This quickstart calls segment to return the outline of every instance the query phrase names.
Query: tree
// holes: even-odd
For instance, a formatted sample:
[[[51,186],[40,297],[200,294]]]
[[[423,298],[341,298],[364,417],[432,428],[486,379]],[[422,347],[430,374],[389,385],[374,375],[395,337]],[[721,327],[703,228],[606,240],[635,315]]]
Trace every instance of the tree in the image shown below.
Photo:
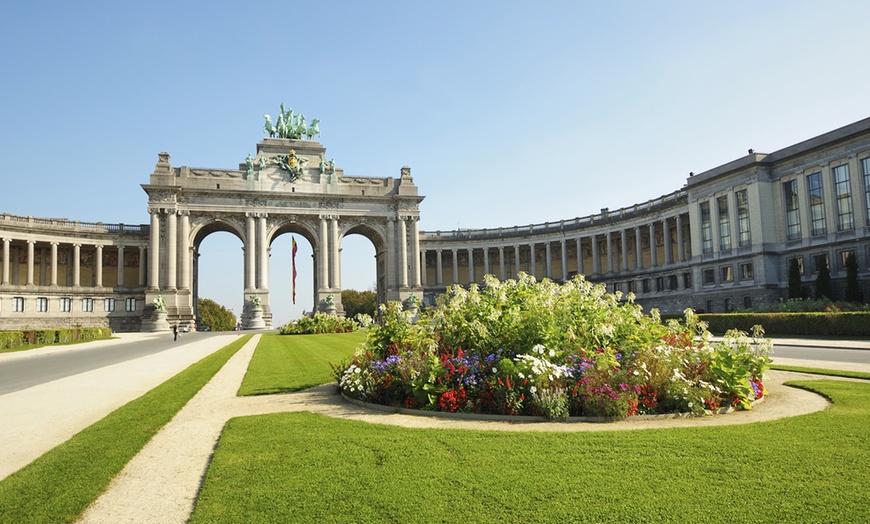
[[[814,297],[817,299],[833,299],[833,293],[830,274],[827,257],[825,257],[819,260],[819,269],[815,284],[815,293]]]
[[[789,263],[788,276],[788,299],[803,299],[803,293],[800,266],[797,258],[792,258]]]
[[[212,300],[204,298],[200,298],[197,303],[200,322],[200,326],[206,326],[210,327],[212,331],[228,331],[233,329],[236,325],[236,319],[233,313]]]
[[[863,302],[863,294],[860,288],[858,277],[858,264],[854,253],[849,253],[845,261],[846,273],[847,273],[846,280],[845,300],[848,302]]]
[[[374,316],[377,305],[376,294],[372,291],[343,290],[341,294],[341,298],[345,313],[348,318],[354,318],[357,314],[362,313]]]

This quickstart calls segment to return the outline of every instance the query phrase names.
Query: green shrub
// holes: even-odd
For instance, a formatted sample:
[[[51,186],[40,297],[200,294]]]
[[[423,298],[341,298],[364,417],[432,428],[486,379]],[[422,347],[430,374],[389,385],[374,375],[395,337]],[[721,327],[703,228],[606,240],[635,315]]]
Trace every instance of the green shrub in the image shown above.
[[[750,330],[754,325],[761,325],[767,335],[820,336],[861,337],[870,337],[870,311],[837,312],[836,308],[830,312],[792,313],[748,313],[702,314],[697,316],[708,324],[709,330],[715,333],[723,333],[731,329],[746,331]]]
[[[298,334],[348,333],[359,329],[359,324],[355,321],[345,317],[318,312],[312,317],[304,316],[281,327],[279,333],[283,335]]]

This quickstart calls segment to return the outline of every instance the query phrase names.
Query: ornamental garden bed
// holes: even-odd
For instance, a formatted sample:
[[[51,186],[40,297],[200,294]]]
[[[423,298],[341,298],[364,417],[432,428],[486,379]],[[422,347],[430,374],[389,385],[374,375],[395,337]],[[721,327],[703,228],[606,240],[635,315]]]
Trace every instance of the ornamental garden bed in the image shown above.
[[[682,321],[672,320],[663,325],[655,309],[646,315],[631,295],[607,294],[603,286],[590,284],[580,276],[562,285],[521,274],[518,279],[501,282],[488,275],[482,287],[450,287],[432,310],[422,313],[416,324],[398,302],[380,306],[381,323],[369,329],[367,340],[353,357],[334,369],[339,388],[344,397],[362,402],[424,412],[539,417],[549,420],[570,420],[577,416],[590,420],[609,420],[639,415],[682,414],[712,414],[723,408],[751,409],[751,401],[764,397],[763,373],[769,364],[770,342],[757,327],[752,337],[732,330],[721,340],[713,343],[705,325],[688,309]]]

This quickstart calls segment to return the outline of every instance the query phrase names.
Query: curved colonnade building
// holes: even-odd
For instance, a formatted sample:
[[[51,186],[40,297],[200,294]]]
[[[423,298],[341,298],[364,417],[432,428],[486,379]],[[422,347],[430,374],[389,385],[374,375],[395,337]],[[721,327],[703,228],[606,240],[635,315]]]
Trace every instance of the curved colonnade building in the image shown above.
[[[237,170],[208,170],[171,167],[168,154],[161,153],[150,183],[143,186],[149,197],[150,224],[139,225],[109,224],[1,215],[0,329],[32,329],[73,326],[110,326],[119,332],[148,328],[156,296],[166,299],[169,322],[194,323],[195,316],[198,245],[210,233],[227,230],[241,239],[244,247],[245,325],[251,328],[252,308],[261,308],[267,326],[271,325],[268,282],[269,245],[282,233],[302,234],[313,245],[315,269],[313,297],[317,309],[341,312],[340,241],[347,234],[364,234],[375,246],[378,300],[404,300],[414,293],[429,303],[450,284],[481,283],[486,273],[505,280],[523,272],[561,282],[582,273],[591,281],[605,283],[609,291],[633,292],[643,306],[677,314],[687,307],[719,313],[778,301],[787,297],[788,265],[796,258],[808,293],[822,265],[830,267],[836,300],[844,295],[847,256],[856,255],[865,296],[870,296],[866,282],[870,272],[870,118],[768,154],[754,153],[690,177],[682,189],[641,204],[559,222],[478,230],[418,231],[420,196],[406,167],[398,178],[345,177],[343,171],[324,163],[325,149],[316,141],[266,138],[257,147],[257,156]]]

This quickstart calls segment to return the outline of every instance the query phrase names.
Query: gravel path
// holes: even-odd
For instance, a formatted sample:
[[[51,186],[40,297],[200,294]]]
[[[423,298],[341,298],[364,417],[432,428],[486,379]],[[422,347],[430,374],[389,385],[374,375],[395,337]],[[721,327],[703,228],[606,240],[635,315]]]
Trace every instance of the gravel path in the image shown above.
[[[713,426],[751,423],[806,414],[824,409],[829,403],[821,396],[802,390],[783,386],[783,381],[814,376],[771,370],[765,380],[769,396],[753,410],[720,416],[683,419],[645,419],[637,417],[608,424],[582,423],[536,423],[530,424],[447,419],[379,412],[349,404],[336,395],[334,385],[330,384],[291,394],[245,397],[235,397],[259,339],[258,335],[253,337],[177,415],[173,420],[158,433],[112,482],[107,490],[83,515],[81,523],[119,523],[126,522],[183,523],[187,521],[216,444],[226,421],[233,417],[280,412],[307,411],[334,417],[375,423],[418,428],[453,428],[510,431],[556,431],[560,432],[634,430],[656,428]]]

